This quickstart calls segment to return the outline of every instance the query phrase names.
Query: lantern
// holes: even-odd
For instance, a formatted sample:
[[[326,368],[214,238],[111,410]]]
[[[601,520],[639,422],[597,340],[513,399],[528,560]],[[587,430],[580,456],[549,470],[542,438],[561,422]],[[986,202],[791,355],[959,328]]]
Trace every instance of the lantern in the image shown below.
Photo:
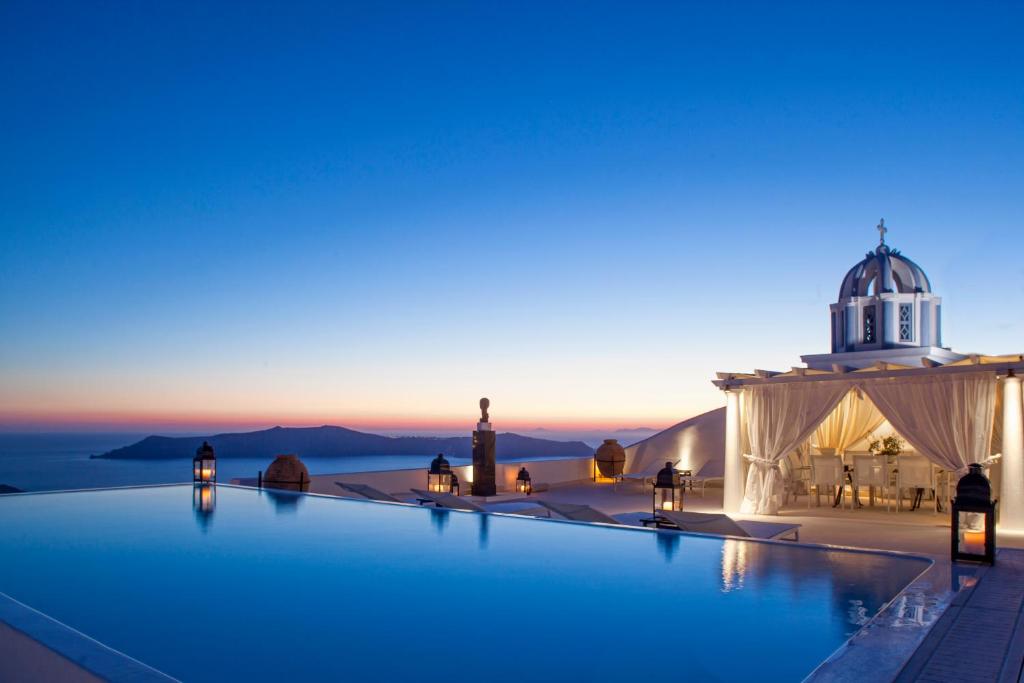
[[[459,480],[455,472],[451,472],[451,494],[455,496],[460,496],[460,485]]]
[[[532,484],[530,475],[528,471],[525,467],[521,467],[516,479],[516,492],[528,495],[532,494]]]
[[[952,502],[951,527],[951,557],[954,562],[963,560],[994,564],[995,554],[995,515],[996,501],[991,500],[991,488],[989,480],[985,477],[980,464],[970,464],[968,473],[960,479],[957,485],[956,496]]]
[[[656,518],[659,511],[678,511],[683,509],[683,487],[679,476],[674,469],[672,462],[666,462],[665,466],[657,474],[653,490],[653,513]]]
[[[193,460],[193,483],[207,483],[216,481],[216,458],[214,450],[205,440],[202,445],[197,449],[196,454]]]
[[[435,459],[431,463],[427,475],[428,479],[427,484],[427,491],[434,493],[452,493],[452,474],[449,462],[444,457],[440,452]]]

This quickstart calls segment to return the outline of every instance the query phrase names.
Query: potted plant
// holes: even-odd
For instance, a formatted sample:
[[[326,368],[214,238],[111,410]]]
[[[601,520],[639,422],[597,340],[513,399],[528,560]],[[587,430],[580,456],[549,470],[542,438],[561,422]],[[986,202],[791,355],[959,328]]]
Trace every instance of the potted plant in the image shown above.
[[[891,434],[883,438],[871,441],[868,449],[871,454],[876,456],[881,455],[894,457],[900,455],[904,449],[905,441],[895,434]]]

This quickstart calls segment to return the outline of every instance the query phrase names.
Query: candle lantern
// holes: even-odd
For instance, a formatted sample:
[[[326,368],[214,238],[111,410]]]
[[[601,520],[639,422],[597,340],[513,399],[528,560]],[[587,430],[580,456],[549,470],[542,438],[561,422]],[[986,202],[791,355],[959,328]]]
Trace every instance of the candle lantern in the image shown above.
[[[454,470],[451,474],[451,481],[450,490],[452,495],[456,496],[460,496],[460,483],[458,478]]]
[[[516,493],[523,493],[529,495],[532,493],[532,484],[531,477],[528,471],[525,467],[521,467],[516,480]]]
[[[452,493],[452,472],[449,462],[444,458],[443,454],[439,453],[436,458],[432,460],[427,475],[427,490],[433,493]]]
[[[957,485],[956,495],[951,506],[951,556],[953,561],[972,561],[993,565],[995,557],[995,519],[996,501],[992,500],[990,481],[983,475],[980,464],[970,464],[968,473],[961,478]]]
[[[208,483],[216,481],[216,458],[214,450],[205,440],[197,450],[193,460],[193,483]]]
[[[674,469],[672,462],[666,462],[665,466],[657,474],[653,490],[653,513],[656,518],[659,511],[678,511],[683,509],[683,488],[680,476]]]

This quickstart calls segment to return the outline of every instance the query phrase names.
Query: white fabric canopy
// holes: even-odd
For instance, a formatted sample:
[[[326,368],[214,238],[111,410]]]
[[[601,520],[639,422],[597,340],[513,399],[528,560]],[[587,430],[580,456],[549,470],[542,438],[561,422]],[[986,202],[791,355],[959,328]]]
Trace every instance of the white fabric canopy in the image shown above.
[[[775,514],[780,506],[776,489],[779,482],[779,461],[808,438],[811,434],[834,409],[851,387],[846,382],[807,382],[748,386],[743,389],[742,397],[751,454],[745,456],[751,461],[741,511],[747,514]]]
[[[869,435],[883,423],[885,418],[872,402],[864,398],[863,394],[857,387],[847,392],[836,407],[816,429],[812,441],[817,447],[834,449],[836,453],[842,454],[849,448]]]
[[[965,474],[969,463],[989,464],[997,378],[994,373],[965,373],[952,375],[889,379],[863,383],[863,390],[890,423],[917,451],[944,469]]]

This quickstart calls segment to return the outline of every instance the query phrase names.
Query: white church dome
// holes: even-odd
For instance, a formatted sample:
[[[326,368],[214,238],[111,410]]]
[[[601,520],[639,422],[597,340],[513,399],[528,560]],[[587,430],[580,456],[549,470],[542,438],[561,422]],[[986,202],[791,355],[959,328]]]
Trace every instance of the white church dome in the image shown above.
[[[830,323],[833,354],[869,352],[871,358],[879,358],[879,352],[888,357],[893,355],[888,351],[899,350],[909,353],[914,349],[929,349],[941,346],[941,299],[933,294],[930,281],[921,267],[885,243],[886,228],[883,219],[877,227],[880,237],[878,246],[847,272],[843,280],[837,302],[830,306]]]
[[[842,283],[839,295],[840,300],[883,293],[931,293],[930,281],[922,268],[913,261],[885,244],[883,232],[883,240],[873,252],[868,252],[865,258],[848,271]]]

